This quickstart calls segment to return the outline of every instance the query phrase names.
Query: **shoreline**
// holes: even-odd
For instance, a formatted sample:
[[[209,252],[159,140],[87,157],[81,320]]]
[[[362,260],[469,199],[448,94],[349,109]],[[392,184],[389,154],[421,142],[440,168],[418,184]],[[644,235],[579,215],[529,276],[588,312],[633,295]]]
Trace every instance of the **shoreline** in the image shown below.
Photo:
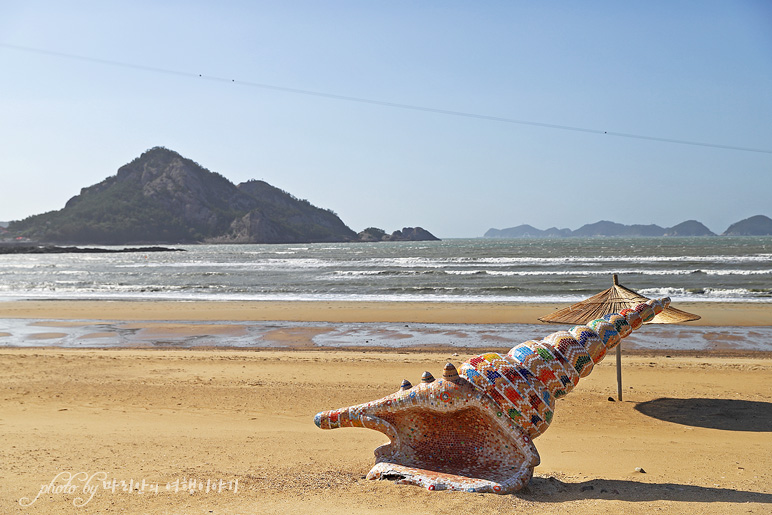
[[[544,324],[537,319],[570,304],[564,303],[534,303],[492,302],[488,303],[407,301],[402,302],[346,301],[143,301],[43,300],[0,301],[0,319],[81,320],[164,321],[261,321],[363,323],[488,324]],[[702,319],[684,324],[678,327],[725,327],[772,326],[772,303],[684,303],[675,303],[674,307],[700,315]]]

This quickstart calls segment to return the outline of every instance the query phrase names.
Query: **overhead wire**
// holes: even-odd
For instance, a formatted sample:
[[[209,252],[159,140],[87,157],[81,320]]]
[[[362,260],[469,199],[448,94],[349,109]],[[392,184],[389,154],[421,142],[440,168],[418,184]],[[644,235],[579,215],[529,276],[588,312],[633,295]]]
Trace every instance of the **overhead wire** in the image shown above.
[[[226,83],[243,86],[289,93],[392,108],[483,120],[543,128],[611,136],[634,139],[747,152],[772,154],[772,150],[768,149],[739,146],[639,134],[519,119],[461,111],[379,100],[331,93],[228,78],[118,61],[79,55],[50,50],[0,43],[0,47],[14,50],[111,66]]]

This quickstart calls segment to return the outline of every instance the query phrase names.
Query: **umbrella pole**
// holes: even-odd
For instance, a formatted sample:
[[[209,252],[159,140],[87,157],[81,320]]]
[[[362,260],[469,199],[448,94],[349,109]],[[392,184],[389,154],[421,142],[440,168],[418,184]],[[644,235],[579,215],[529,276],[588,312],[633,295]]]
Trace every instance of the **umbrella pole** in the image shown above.
[[[622,402],[622,387],[621,364],[621,341],[616,348],[616,370],[617,374],[618,394],[618,400]],[[618,286],[618,275],[613,273],[612,280],[614,286]]]
[[[622,385],[621,362],[621,342],[616,348],[616,366],[618,389],[618,400],[622,402]]]

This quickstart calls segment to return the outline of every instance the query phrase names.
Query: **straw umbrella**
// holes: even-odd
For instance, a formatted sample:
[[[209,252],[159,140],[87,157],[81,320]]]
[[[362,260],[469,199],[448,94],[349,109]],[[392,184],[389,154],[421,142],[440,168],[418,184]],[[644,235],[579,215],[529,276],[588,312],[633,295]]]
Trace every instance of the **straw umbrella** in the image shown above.
[[[538,319],[543,322],[566,324],[584,324],[608,314],[620,312],[624,309],[632,308],[649,300],[648,298],[619,284],[618,276],[614,273],[612,287],[589,298]],[[700,319],[700,316],[673,308],[669,306],[648,323],[681,323]],[[621,360],[621,344],[616,347],[616,359],[618,390],[618,399],[622,401]]]

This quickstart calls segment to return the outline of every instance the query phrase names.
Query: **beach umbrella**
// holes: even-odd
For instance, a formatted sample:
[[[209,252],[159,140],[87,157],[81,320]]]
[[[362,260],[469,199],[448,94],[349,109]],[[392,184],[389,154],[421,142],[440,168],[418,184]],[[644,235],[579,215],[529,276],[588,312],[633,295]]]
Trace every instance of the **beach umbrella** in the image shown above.
[[[612,287],[582,301],[539,318],[541,322],[551,323],[584,325],[593,320],[608,314],[619,313],[625,309],[630,309],[650,299],[634,291],[619,284],[618,276],[614,273]],[[672,324],[698,320],[700,316],[670,307],[669,306],[648,323],[655,323]],[[621,360],[621,344],[616,347],[616,357],[618,392],[618,399],[622,401]]]

